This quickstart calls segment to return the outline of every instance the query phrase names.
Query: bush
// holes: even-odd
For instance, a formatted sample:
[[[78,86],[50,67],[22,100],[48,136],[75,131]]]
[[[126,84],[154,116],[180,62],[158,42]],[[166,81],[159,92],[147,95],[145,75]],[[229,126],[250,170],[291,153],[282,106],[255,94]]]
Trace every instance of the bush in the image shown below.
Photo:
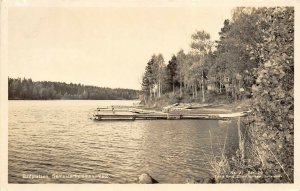
[[[288,183],[293,181],[294,165],[294,96],[293,92],[294,82],[294,9],[290,7],[280,7],[278,8],[269,8],[264,11],[265,16],[261,17],[260,24],[269,26],[264,32],[265,43],[259,45],[260,53],[260,65],[255,74],[257,78],[256,83],[252,88],[254,96],[253,106],[255,122],[253,129],[254,138],[256,142],[256,146],[260,149],[260,155],[263,159],[263,166],[271,175],[276,169]]]

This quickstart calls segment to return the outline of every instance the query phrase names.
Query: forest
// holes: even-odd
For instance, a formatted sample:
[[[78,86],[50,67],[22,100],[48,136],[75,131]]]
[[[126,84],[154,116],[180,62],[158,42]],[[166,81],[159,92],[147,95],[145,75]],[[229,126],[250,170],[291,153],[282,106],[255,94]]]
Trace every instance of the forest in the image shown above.
[[[40,81],[35,82],[30,79],[22,78],[8,78],[8,100],[46,100],[60,99],[81,100],[131,100],[139,98],[139,91],[130,89],[121,89],[119,88],[115,89],[103,87],[90,86],[86,86],[81,84],[75,84],[71,83],[69,84],[60,82]]]
[[[171,97],[175,97],[177,102],[183,99],[204,102],[209,101],[208,98],[218,95],[226,95],[225,98],[232,101],[248,98],[252,98],[260,87],[265,90],[265,86],[276,85],[278,92],[281,96],[289,91],[282,92],[280,88],[293,90],[293,56],[294,38],[293,8],[289,7],[280,8],[235,8],[231,19],[226,19],[219,33],[220,39],[214,42],[210,40],[210,35],[204,31],[197,31],[191,36],[190,51],[186,52],[179,50],[166,64],[162,54],[154,54],[149,60],[146,65],[141,84],[144,98],[143,101],[147,103],[152,100],[160,98],[164,96]],[[286,87],[277,86],[281,85]]]
[[[294,7],[238,7],[233,10],[232,17],[225,20],[219,34],[219,41],[210,41],[210,35],[204,31],[197,31],[191,36],[190,51],[186,52],[180,50],[166,63],[162,54],[154,54],[146,63],[145,71],[141,82],[143,94],[141,101],[148,105],[167,104],[182,102],[215,103],[225,102],[229,103],[249,101],[252,113],[244,122],[246,129],[244,137],[248,137],[250,143],[237,153],[235,162],[246,168],[237,170],[243,173],[257,173],[259,168],[269,178],[261,179],[262,182],[293,182],[294,164]],[[276,180],[274,176],[279,174],[281,178]],[[248,157],[246,163],[244,158]]]

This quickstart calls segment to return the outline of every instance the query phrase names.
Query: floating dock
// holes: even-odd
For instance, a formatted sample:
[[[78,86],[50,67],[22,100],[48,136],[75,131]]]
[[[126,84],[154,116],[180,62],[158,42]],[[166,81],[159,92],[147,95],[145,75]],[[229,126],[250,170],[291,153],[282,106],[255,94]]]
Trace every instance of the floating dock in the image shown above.
[[[159,113],[141,114],[129,113],[125,114],[119,113],[121,114],[111,114],[105,113],[97,114],[93,114],[94,120],[101,121],[112,121],[127,120],[131,121],[138,120],[228,120],[234,118],[246,116],[249,112],[237,112],[239,113],[219,114],[179,114]]]
[[[164,109],[161,111],[145,109],[140,107],[132,106],[118,106],[114,105],[110,106],[98,107],[94,112],[92,119],[99,121],[119,121],[126,120],[130,121],[139,120],[228,120],[234,118],[242,117],[248,115],[250,111],[234,112],[227,110],[216,110],[216,108],[211,112],[213,105],[204,104],[200,105],[193,105],[188,107],[184,105],[174,104],[163,108]],[[202,108],[206,108],[198,111],[192,107]],[[219,113],[216,112],[219,111]]]

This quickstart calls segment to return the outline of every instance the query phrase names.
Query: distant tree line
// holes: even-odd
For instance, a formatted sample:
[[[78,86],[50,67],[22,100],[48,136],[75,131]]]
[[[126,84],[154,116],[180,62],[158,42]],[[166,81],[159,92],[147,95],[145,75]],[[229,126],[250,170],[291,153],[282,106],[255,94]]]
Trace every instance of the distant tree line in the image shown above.
[[[12,100],[16,99],[35,100],[47,100],[56,99],[93,100],[130,100],[139,98],[139,91],[130,89],[122,89],[118,88],[114,89],[102,87],[91,86],[87,86],[80,84],[75,84],[71,83],[69,84],[61,82],[39,81],[35,82],[30,79],[22,78],[8,78],[8,99]]]

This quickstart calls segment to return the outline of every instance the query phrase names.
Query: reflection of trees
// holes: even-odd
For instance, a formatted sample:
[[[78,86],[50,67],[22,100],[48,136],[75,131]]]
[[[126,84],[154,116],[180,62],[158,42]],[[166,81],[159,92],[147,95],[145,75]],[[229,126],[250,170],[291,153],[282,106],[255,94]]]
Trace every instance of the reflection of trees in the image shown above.
[[[236,144],[234,136],[237,136],[236,132],[236,127],[231,123],[219,123],[218,121],[206,120],[178,120],[171,120],[167,121],[152,121],[143,123],[144,133],[144,140],[139,157],[143,160],[142,171],[146,171],[156,178],[161,181],[169,181],[171,177],[173,180],[184,181],[191,176],[195,178],[208,176],[208,172],[207,160],[203,154],[203,150],[210,154],[211,148],[209,130],[212,132],[213,148],[217,153],[218,151],[219,142],[217,140],[217,136],[220,140],[220,142],[224,141],[226,128],[228,127],[228,133],[229,135],[227,140],[228,144],[226,147],[231,147]]]

